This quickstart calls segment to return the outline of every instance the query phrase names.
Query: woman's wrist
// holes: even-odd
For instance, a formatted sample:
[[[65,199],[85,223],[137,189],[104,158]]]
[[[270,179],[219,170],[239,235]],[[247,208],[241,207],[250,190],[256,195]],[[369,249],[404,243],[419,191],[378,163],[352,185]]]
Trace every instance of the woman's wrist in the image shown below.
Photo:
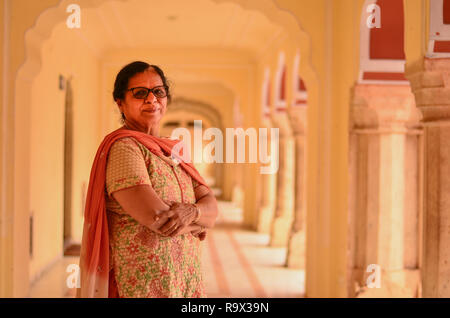
[[[195,224],[198,222],[201,216],[201,211],[198,205],[197,204],[193,204],[193,205],[195,208],[195,217],[192,223]]]

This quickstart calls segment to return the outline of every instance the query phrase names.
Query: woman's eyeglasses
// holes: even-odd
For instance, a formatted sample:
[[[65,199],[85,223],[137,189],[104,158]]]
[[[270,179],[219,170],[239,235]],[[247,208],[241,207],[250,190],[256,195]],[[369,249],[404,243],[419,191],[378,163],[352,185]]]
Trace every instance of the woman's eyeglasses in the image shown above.
[[[131,90],[133,95],[136,99],[144,99],[148,96],[151,91],[153,95],[158,98],[163,98],[167,96],[167,90],[165,86],[156,86],[151,89],[144,87],[137,87],[126,90]]]

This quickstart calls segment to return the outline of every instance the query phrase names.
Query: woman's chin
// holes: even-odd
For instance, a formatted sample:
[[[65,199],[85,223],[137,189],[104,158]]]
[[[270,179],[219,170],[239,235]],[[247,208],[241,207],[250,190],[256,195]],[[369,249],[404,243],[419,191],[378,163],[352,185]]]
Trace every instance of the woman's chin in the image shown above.
[[[151,118],[153,120],[157,118],[160,119],[163,115],[161,111],[162,110],[158,110],[153,112],[151,111],[142,111],[141,114],[142,117],[147,119],[147,120]]]

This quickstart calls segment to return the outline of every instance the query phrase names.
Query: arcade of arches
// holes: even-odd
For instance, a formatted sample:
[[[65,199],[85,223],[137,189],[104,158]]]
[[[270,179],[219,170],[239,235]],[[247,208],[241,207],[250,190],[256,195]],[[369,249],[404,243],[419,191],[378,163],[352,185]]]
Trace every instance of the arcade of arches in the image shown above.
[[[84,203],[91,165],[98,145],[106,134],[120,125],[118,111],[111,97],[114,76],[122,66],[134,60],[143,60],[163,67],[172,84],[174,98],[162,123],[162,133],[168,135],[175,128],[184,127],[193,132],[197,120],[201,120],[203,131],[214,126],[225,133],[225,128],[279,128],[278,170],[271,174],[260,174],[261,163],[201,163],[197,165],[220,201],[228,201],[243,211],[243,226],[253,231],[270,235],[269,246],[287,248],[285,267],[305,270],[305,297],[450,297],[450,143],[450,0],[200,0],[181,1],[131,0],[0,0],[0,128],[0,297],[27,297],[36,278],[64,253],[64,246],[81,241]],[[70,13],[65,10],[72,2],[80,5],[81,28],[69,28],[66,23]],[[374,272],[381,283],[373,288],[368,283]]]

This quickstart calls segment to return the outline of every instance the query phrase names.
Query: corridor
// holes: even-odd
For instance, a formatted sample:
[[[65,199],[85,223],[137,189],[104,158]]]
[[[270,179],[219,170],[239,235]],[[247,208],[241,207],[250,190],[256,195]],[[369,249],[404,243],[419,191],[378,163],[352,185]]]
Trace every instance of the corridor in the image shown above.
[[[269,241],[269,235],[263,234],[248,230],[240,226],[242,219],[242,213],[240,209],[234,207],[231,202],[219,201],[220,214],[215,227],[203,242],[202,255],[202,263],[206,290],[208,298],[271,298],[284,297],[291,298],[304,297],[304,271],[288,268],[284,266],[287,248],[280,248],[268,247]],[[68,298],[75,297],[75,290],[67,288],[66,281],[70,274],[65,271],[70,264],[78,264],[78,257],[67,256],[55,262],[32,286],[29,298],[58,298],[63,297]]]
[[[66,284],[80,262],[75,252],[63,258],[64,248],[81,244],[87,203],[91,202],[90,175],[98,148],[104,138],[126,123],[127,107],[147,98],[156,86],[168,86],[160,91],[161,108],[142,108],[142,114],[158,115],[159,136],[183,139],[197,170],[220,202],[220,218],[201,244],[204,281],[208,297],[288,297],[323,298],[384,297],[450,297],[450,177],[450,0],[168,0],[38,0],[0,0],[0,74],[0,288],[0,297],[74,297],[75,291]],[[116,80],[122,67],[139,60],[162,69],[168,85],[122,82],[116,90]],[[132,177],[139,185],[147,176]]]

